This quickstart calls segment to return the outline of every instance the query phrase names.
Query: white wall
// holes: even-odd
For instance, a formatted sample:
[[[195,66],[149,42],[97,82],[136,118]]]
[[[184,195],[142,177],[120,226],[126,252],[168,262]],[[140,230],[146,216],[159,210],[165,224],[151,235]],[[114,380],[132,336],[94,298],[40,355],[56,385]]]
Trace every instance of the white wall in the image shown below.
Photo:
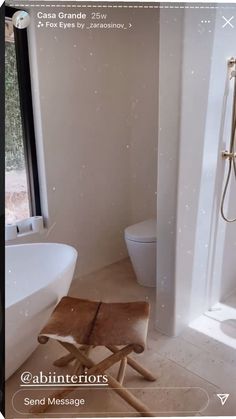
[[[229,119],[226,114],[226,126],[223,138],[221,131],[221,123],[223,108],[227,58],[232,55],[236,55],[235,42],[236,29],[222,30],[222,11],[192,9],[183,11],[184,29],[182,35],[180,29],[179,11],[172,11],[172,18],[178,25],[178,44],[175,49],[177,55],[182,58],[182,62],[177,61],[177,71],[172,73],[172,85],[179,84],[179,72],[182,76],[181,90],[173,102],[167,97],[167,103],[160,102],[160,126],[166,125],[166,132],[159,132],[159,148],[164,147],[168,138],[168,146],[174,153],[174,162],[169,169],[167,162],[162,164],[162,180],[169,176],[170,180],[167,188],[163,181],[159,181],[158,194],[167,198],[158,207],[166,205],[168,213],[158,211],[158,228],[162,240],[167,230],[166,243],[166,258],[163,250],[157,257],[157,285],[159,292],[157,299],[157,327],[168,334],[178,334],[189,321],[198,316],[220,297],[219,290],[222,282],[222,294],[231,291],[235,288],[235,270],[233,261],[235,245],[235,226],[227,225],[221,220],[219,211],[225,165],[221,158],[221,150],[225,149],[224,141],[229,142]],[[167,33],[166,12],[162,12],[161,19],[162,28],[160,36],[161,44],[160,49],[164,51],[174,47],[177,41],[171,33]],[[161,75],[160,80],[160,89],[162,92],[167,85],[166,75]],[[164,55],[159,59],[163,68],[168,66],[168,57]],[[175,129],[174,137],[172,125],[168,129],[168,119],[171,120],[174,113]],[[164,113],[168,105],[174,107],[172,115]],[[200,24],[202,19],[212,21],[209,26]],[[172,196],[175,201],[168,208],[168,196]],[[168,24],[172,20],[168,12]],[[235,195],[232,188],[231,199]],[[165,271],[169,274],[164,278]]]
[[[87,273],[124,258],[127,254],[123,237],[124,228],[133,223],[155,215],[156,211],[156,146],[157,140],[158,54],[158,12],[148,10],[141,14],[134,10],[109,10],[110,21],[132,22],[132,31],[110,31],[98,30],[92,31],[39,29],[31,22],[30,39],[30,49],[37,143],[40,163],[40,179],[44,214],[47,218],[48,231],[40,240],[64,242],[74,246],[79,250],[78,275]],[[37,8],[30,10],[32,19]],[[31,236],[24,241],[33,241]]]
[[[183,10],[170,10],[163,9],[160,13],[160,34],[159,77],[159,125],[158,148],[157,222],[157,315],[156,322],[157,328],[168,334],[173,334],[173,324],[175,313],[175,289],[176,227],[176,212],[177,192],[179,139],[180,121],[181,70],[182,64]]]
[[[183,53],[182,76],[180,144],[179,155],[178,198],[177,202],[176,247],[176,295],[175,328],[177,333],[187,322],[201,314],[205,308],[206,281],[208,244],[208,225],[203,224],[205,217],[205,210],[211,218],[211,212],[201,202],[202,187],[206,187],[207,177],[201,182],[204,171],[204,155],[205,135],[208,105],[208,97],[211,68],[211,58],[214,35],[215,10],[204,12],[204,18],[212,22],[210,29],[200,23],[203,15],[202,11],[194,10],[186,10],[183,40],[184,49]],[[214,146],[213,155],[215,151]]]
[[[130,127],[130,161],[129,172],[130,178],[129,191],[131,214],[132,222],[137,222],[156,215],[157,165],[158,118],[158,81],[159,63],[158,59],[159,51],[159,12],[151,10],[140,10],[133,14],[137,27],[131,34],[130,57],[130,69],[133,75],[130,81],[131,94],[129,123]]]

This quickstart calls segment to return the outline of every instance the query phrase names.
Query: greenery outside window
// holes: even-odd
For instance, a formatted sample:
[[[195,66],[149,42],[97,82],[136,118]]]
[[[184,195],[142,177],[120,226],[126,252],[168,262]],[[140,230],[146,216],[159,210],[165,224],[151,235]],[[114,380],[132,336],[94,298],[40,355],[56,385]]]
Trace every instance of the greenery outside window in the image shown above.
[[[6,144],[5,147],[6,152],[5,157],[6,166],[5,179],[5,211],[6,223],[11,223],[16,222],[34,215],[41,215],[38,175],[36,153],[34,128],[31,89],[29,61],[28,54],[27,29],[17,29],[13,26],[11,17],[17,9],[6,7],[5,32],[5,131]]]

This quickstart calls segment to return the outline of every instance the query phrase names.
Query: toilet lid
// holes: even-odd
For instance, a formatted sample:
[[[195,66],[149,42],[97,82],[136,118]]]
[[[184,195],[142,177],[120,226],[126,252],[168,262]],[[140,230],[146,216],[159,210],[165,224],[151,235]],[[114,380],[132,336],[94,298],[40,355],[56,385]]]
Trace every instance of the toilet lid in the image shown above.
[[[132,241],[139,242],[156,242],[156,219],[150,219],[145,221],[144,221],[128,227],[125,230],[125,238]]]

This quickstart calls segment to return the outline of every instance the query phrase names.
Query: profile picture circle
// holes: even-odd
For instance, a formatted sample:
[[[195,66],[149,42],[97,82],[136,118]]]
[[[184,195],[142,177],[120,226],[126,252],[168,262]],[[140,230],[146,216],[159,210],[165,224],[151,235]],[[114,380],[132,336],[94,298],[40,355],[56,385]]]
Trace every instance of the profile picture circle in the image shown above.
[[[28,27],[30,22],[30,18],[29,14],[25,11],[18,11],[14,13],[12,17],[12,21],[14,26],[19,29],[24,29]]]

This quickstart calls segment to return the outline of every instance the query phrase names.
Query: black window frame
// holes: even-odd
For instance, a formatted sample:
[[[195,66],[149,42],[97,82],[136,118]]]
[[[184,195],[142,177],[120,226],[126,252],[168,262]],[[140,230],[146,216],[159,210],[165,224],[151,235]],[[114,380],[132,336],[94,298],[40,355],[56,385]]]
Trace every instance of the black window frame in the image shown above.
[[[0,255],[1,262],[0,265],[0,276],[1,280],[0,287],[0,411],[5,418],[5,308],[5,283],[4,279],[5,271],[5,237],[4,233],[5,229],[5,214],[4,209],[5,205],[4,194],[4,170],[5,166],[4,151],[5,151],[4,144],[5,122],[5,72],[0,70],[0,173],[1,171],[0,180]],[[0,8],[0,68],[4,69],[5,32],[4,15],[4,4]]]
[[[42,215],[41,209],[39,179],[37,156],[34,123],[32,97],[31,82],[29,58],[28,41],[27,29],[19,29],[14,26],[14,34],[16,58],[18,81],[20,104],[24,150],[27,178],[29,200],[30,214],[32,216],[37,216]],[[19,10],[5,5],[5,18],[12,18],[13,14]]]

